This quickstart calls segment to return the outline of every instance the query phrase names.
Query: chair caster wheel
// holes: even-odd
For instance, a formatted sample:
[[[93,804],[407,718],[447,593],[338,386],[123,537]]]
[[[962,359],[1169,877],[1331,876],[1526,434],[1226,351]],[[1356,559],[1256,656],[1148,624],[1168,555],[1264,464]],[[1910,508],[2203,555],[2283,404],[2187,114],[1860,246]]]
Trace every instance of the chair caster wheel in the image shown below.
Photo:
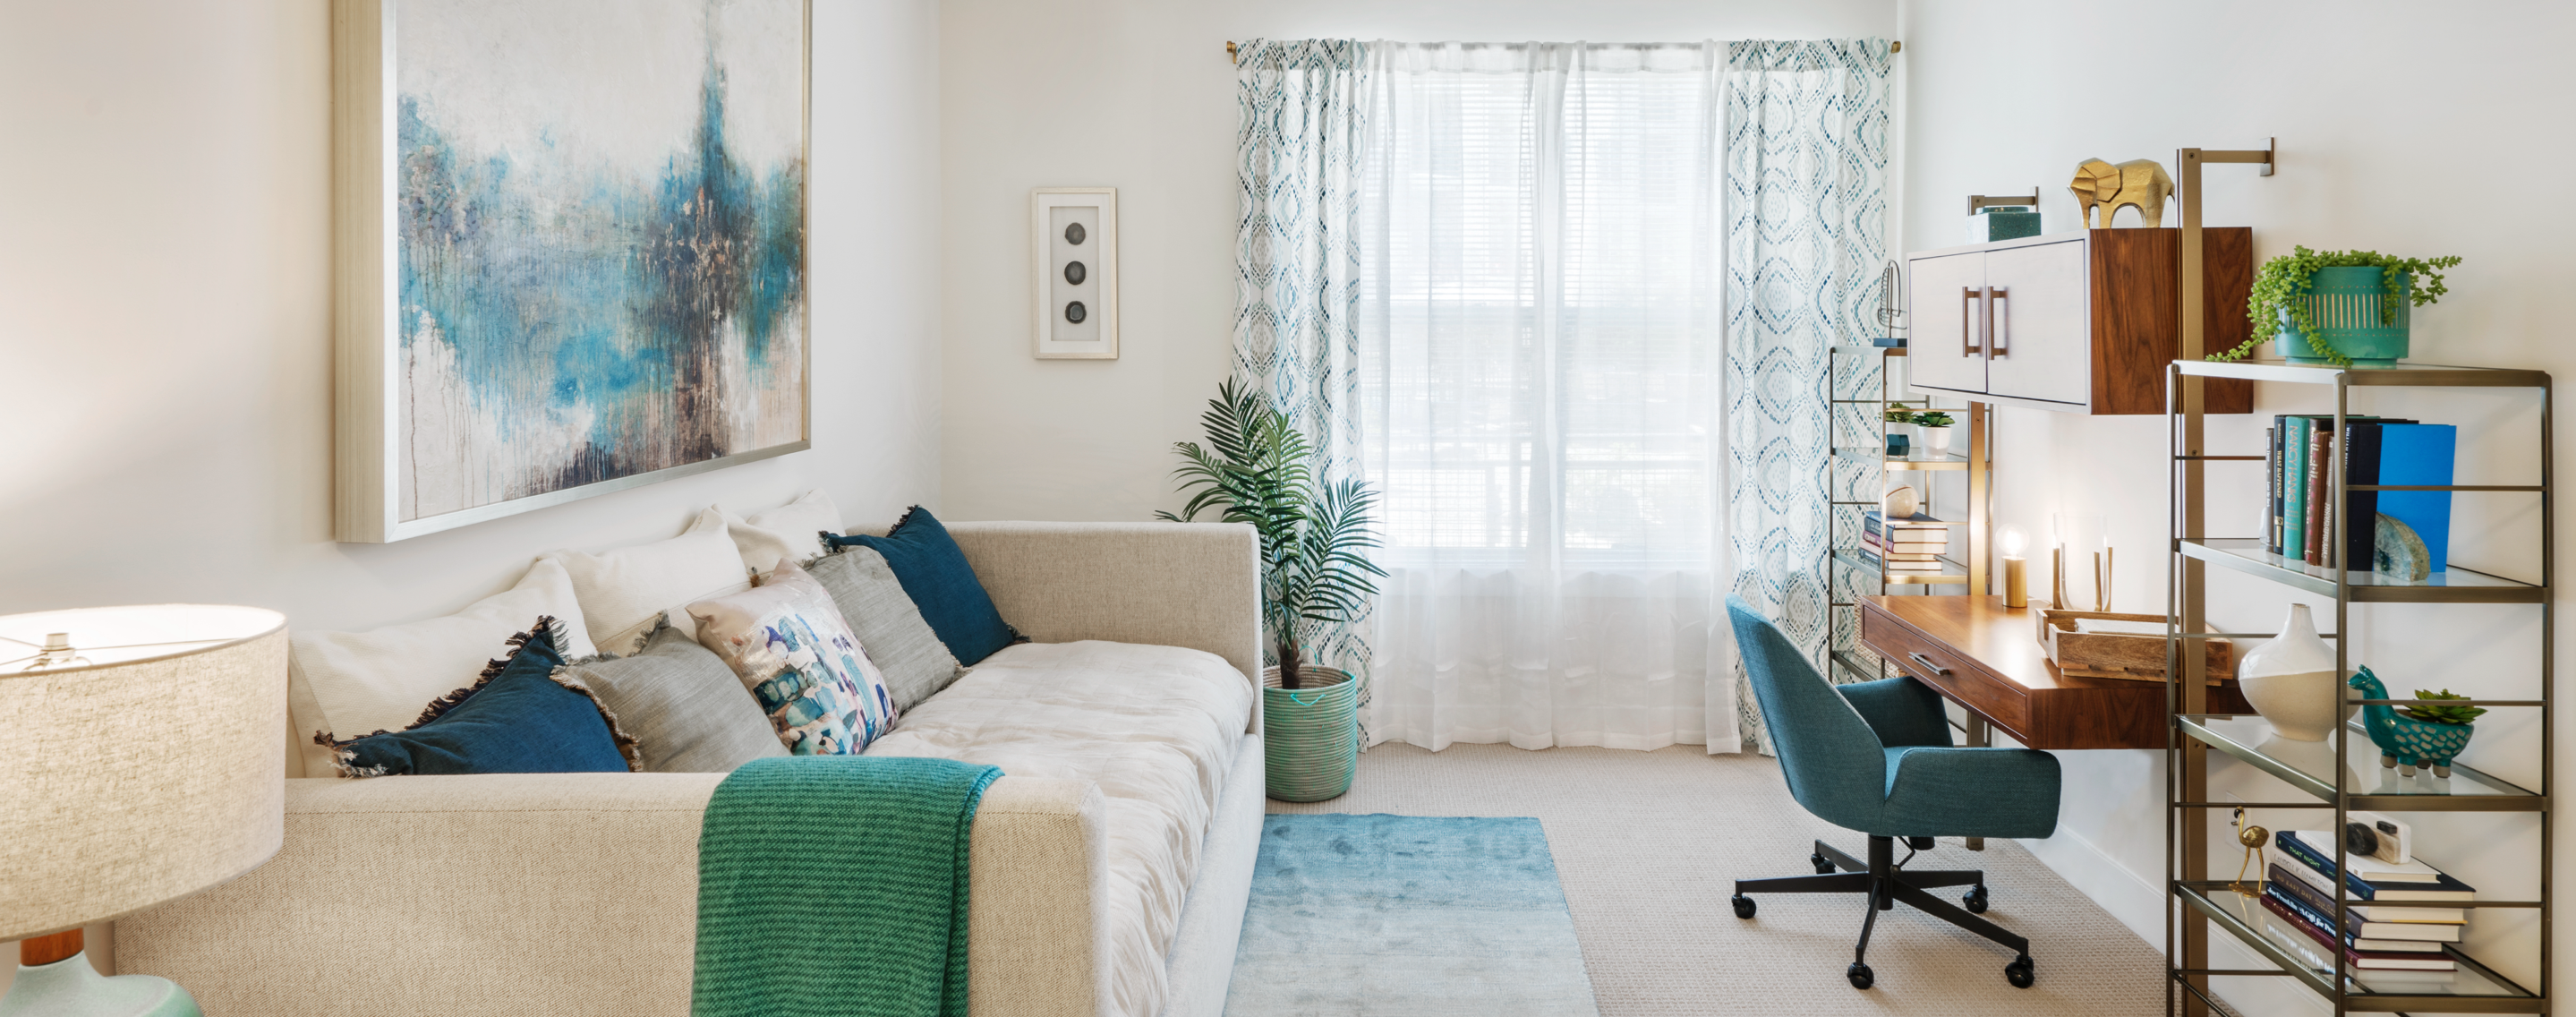
[[[1977,886],[1961,897],[1962,903],[1969,912],[1977,914],[1983,914],[1988,910],[1989,902],[1987,888],[1983,886]]]
[[[1750,919],[1754,917],[1757,909],[1756,903],[1752,898],[1739,894],[1731,896],[1731,902],[1735,915],[1740,919]]]
[[[2035,975],[2032,961],[2027,955],[2023,955],[2005,967],[2004,971],[2009,983],[2017,988],[2029,988],[2035,983]]]
[[[1832,874],[1837,871],[1833,862],[1819,854],[1811,854],[1810,859],[1812,865],[1817,874]]]
[[[1847,969],[1847,978],[1855,989],[1869,989],[1874,981],[1874,975],[1870,967],[1862,963],[1854,963]]]

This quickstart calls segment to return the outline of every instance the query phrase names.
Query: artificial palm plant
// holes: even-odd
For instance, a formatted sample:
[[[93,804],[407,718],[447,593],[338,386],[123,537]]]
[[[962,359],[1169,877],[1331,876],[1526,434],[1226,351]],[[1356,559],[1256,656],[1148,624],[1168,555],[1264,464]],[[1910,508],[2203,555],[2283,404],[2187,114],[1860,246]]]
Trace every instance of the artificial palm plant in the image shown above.
[[[1228,379],[1202,418],[1208,445],[1180,441],[1173,446],[1185,462],[1174,474],[1190,497],[1181,513],[1157,512],[1158,519],[1191,522],[1204,510],[1219,509],[1221,521],[1249,523],[1258,533],[1262,567],[1264,626],[1273,641],[1284,688],[1299,689],[1306,634],[1313,626],[1351,621],[1363,610],[1385,572],[1365,555],[1379,544],[1369,525],[1377,494],[1358,479],[1322,482],[1315,467],[1316,451],[1288,417],[1253,390]]]

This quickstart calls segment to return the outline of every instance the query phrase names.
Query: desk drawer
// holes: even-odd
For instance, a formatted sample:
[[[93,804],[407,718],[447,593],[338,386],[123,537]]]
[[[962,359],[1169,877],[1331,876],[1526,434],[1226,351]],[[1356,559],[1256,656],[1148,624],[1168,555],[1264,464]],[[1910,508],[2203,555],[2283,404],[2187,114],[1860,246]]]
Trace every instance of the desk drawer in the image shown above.
[[[2016,684],[1979,669],[1971,658],[1921,634],[1866,603],[1861,610],[1861,642],[1903,671],[1980,714],[2012,736],[2027,743],[2030,697]],[[1914,653],[1949,671],[1945,675],[1916,661]]]

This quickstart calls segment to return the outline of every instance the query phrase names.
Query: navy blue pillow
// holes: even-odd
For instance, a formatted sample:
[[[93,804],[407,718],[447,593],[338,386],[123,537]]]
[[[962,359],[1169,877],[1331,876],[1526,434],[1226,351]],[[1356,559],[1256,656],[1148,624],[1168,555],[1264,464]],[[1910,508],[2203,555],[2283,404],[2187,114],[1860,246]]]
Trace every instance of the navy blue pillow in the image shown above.
[[[551,675],[562,661],[558,620],[540,616],[532,632],[516,634],[508,641],[514,648],[505,659],[492,661],[475,683],[428,704],[419,722],[399,732],[380,731],[354,739],[334,740],[326,733],[316,734],[315,743],[334,749],[344,776],[363,777],[404,774],[623,772],[642,768],[634,739],[617,730],[610,714],[585,690],[557,682]]]
[[[961,665],[973,665],[1010,644],[1024,640],[1003,619],[955,541],[929,511],[917,505],[908,510],[886,536],[820,534],[830,547],[865,546],[883,555],[908,597]]]

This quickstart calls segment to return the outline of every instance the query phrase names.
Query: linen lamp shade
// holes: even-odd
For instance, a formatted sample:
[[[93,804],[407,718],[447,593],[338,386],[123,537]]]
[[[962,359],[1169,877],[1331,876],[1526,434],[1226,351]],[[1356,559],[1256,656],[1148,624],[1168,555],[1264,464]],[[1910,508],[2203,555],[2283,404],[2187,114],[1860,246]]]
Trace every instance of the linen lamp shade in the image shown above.
[[[0,617],[0,870],[0,941],[59,932],[137,912],[243,875],[271,857],[283,843],[284,757],[278,742],[285,723],[288,640],[283,615],[254,607],[159,605],[71,610]],[[54,634],[66,634],[75,657],[39,651]]]

